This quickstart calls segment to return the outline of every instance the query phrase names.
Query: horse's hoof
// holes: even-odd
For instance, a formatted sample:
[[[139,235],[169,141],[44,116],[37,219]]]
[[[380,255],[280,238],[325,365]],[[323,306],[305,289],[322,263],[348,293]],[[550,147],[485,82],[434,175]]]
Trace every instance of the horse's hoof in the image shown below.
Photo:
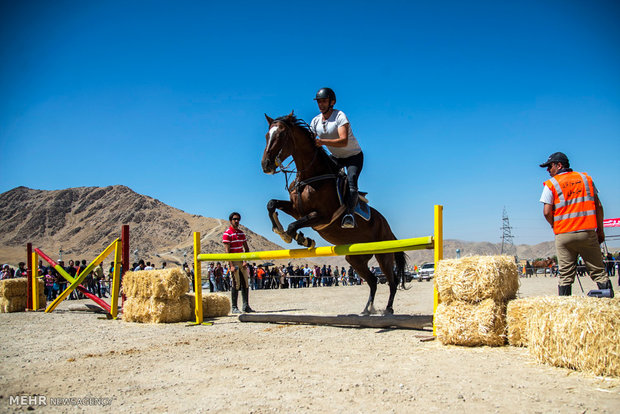
[[[315,246],[315,241],[311,239],[307,238],[304,243],[304,246],[310,249],[314,248]]]
[[[394,312],[392,308],[386,308],[384,312],[383,313],[384,316],[389,316],[394,314]]]
[[[370,311],[366,309],[367,310],[365,310],[361,312],[361,316],[368,316],[370,315]]]
[[[280,234],[280,235],[282,239],[285,243],[291,243],[293,239],[292,238],[291,236],[286,233],[282,233],[284,234]]]

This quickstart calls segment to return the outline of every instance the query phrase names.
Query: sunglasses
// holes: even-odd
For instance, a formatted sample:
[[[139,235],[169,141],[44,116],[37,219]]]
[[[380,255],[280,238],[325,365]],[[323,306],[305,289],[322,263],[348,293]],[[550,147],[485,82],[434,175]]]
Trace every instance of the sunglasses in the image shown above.
[[[240,221],[240,218],[232,218],[231,222],[232,221]]]

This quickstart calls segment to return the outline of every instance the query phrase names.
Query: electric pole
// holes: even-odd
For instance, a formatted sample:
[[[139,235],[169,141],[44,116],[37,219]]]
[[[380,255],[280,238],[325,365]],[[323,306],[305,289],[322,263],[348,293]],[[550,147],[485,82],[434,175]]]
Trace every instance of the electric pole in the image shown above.
[[[502,231],[502,237],[501,254],[508,253],[512,253],[514,250],[513,237],[512,232],[512,228],[510,225],[508,217],[505,206],[503,209],[502,223],[503,222],[501,229]]]

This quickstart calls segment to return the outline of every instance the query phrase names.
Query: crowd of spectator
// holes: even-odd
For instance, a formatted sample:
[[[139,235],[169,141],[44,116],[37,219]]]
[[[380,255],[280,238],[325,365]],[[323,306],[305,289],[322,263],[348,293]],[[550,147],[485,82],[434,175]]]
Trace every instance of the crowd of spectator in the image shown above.
[[[247,263],[250,276],[250,288],[254,290],[269,289],[303,288],[308,287],[361,285],[363,281],[356,272],[349,266],[348,270],[342,267],[327,265],[320,266],[298,265],[294,266],[291,264],[278,266],[271,264],[265,264]],[[230,290],[230,278],[227,265],[222,266],[220,262],[215,263],[209,263],[203,271],[203,287],[208,287],[210,292],[226,291]]]
[[[251,290],[299,288],[361,285],[363,281],[350,265],[348,268],[328,265],[282,265],[247,263],[250,276],[250,286]],[[201,277],[203,288],[208,288],[210,292],[228,292],[231,286],[228,264],[212,263],[202,267]],[[90,293],[102,298],[108,297],[111,287],[114,265],[111,261],[106,275],[103,263],[97,266],[87,275],[82,284]],[[38,262],[38,274],[45,282],[45,294],[48,301],[54,300],[58,294],[66,289],[68,282],[53,267],[44,265],[42,261]],[[20,262],[16,269],[4,263],[0,275],[0,280],[28,276],[25,262]],[[86,260],[71,260],[66,264],[61,259],[58,263],[72,278],[80,274],[87,266]],[[620,258],[608,253],[605,257],[605,265],[607,273],[610,277],[615,276],[617,267],[620,285]],[[156,269],[155,263],[139,260],[130,267],[135,271]],[[193,269],[186,263],[181,267],[192,282],[192,290],[195,290]],[[526,277],[533,275],[534,270],[529,262],[518,270]],[[577,276],[588,276],[586,267],[580,259],[577,266]],[[80,299],[85,296],[79,291],[73,291],[69,297],[70,300]],[[550,276],[557,276],[557,265],[553,264],[548,268]],[[165,269],[168,265],[164,261],[158,269]]]
[[[358,274],[349,266],[348,270],[342,267],[327,265],[320,266],[298,265],[294,266],[291,264],[278,266],[271,264],[264,264],[247,263],[250,276],[250,286],[252,290],[336,286],[359,285],[363,283]],[[228,265],[217,262],[203,266],[201,272],[203,288],[208,288],[210,292],[230,292],[231,284]],[[114,262],[110,263],[106,274],[104,262],[97,266],[86,276],[82,285],[88,292],[102,298],[107,298],[110,293],[114,268]],[[38,276],[44,280],[45,292],[48,301],[54,300],[59,294],[67,288],[68,282],[54,267],[44,265],[43,261],[39,261],[38,268]],[[25,262],[20,262],[16,269],[4,263],[0,275],[0,280],[28,276]],[[79,275],[87,266],[86,260],[71,260],[67,263],[59,259],[58,264],[72,277]],[[132,264],[131,269],[135,271],[156,269],[156,264],[148,261],[140,260]],[[191,268],[186,262],[181,268],[192,282],[192,290],[195,290],[193,264]],[[67,299],[72,300],[85,298],[81,292],[74,290]],[[158,269],[167,269],[167,263],[163,262]]]

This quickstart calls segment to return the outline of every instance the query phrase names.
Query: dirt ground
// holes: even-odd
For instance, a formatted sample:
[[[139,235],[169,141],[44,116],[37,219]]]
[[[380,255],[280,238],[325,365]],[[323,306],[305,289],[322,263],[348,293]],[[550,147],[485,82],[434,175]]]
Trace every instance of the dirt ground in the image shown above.
[[[441,345],[438,341],[422,342],[430,333],[412,330],[242,323],[235,317],[218,318],[213,325],[188,327],[186,323],[149,325],[107,320],[98,314],[71,312],[66,309],[76,301],[65,301],[54,314],[28,313],[0,314],[0,412],[25,411],[30,409],[52,412],[93,412],[101,410],[119,412],[242,412],[251,413],[296,412],[397,413],[430,412],[564,413],[620,413],[620,379],[605,378],[538,364],[529,356],[526,348],[469,348]],[[332,287],[250,292],[250,303],[257,311],[330,315],[355,313],[362,310],[368,291],[367,286],[341,287]],[[411,290],[398,292],[395,304],[396,314],[432,314],[432,282],[413,282]],[[540,277],[522,280],[520,296],[557,294],[556,279]],[[378,308],[385,307],[388,286],[380,285],[376,303]],[[35,404],[27,398],[15,401],[15,396],[41,396]],[[589,280],[582,280],[586,291],[595,285]],[[572,290],[582,294],[577,283]]]

